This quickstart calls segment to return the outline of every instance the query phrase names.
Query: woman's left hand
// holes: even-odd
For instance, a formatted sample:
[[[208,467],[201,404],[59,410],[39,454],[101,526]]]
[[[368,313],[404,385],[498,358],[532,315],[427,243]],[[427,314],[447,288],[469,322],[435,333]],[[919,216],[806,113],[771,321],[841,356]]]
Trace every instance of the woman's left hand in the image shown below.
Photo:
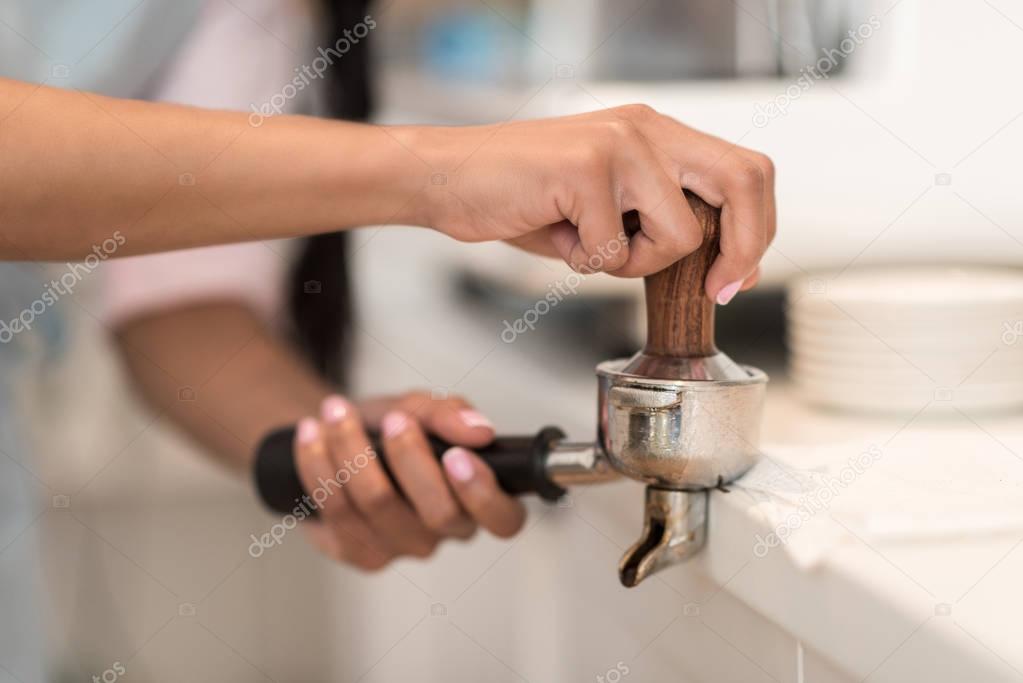
[[[309,418],[300,422],[295,447],[299,474],[307,493],[327,482],[331,490],[320,508],[320,518],[307,524],[312,542],[326,555],[368,571],[380,569],[399,556],[428,557],[444,538],[468,539],[480,525],[498,537],[509,537],[521,530],[526,514],[521,502],[501,491],[489,466],[469,449],[486,445],[495,437],[491,423],[460,397],[435,399],[427,392],[413,392],[394,398],[373,399],[357,406],[337,395],[323,401],[320,420]],[[428,432],[456,446],[448,450],[440,463],[429,446]],[[380,432],[383,454],[371,451],[366,428]],[[383,455],[398,486],[394,485],[376,456]]]

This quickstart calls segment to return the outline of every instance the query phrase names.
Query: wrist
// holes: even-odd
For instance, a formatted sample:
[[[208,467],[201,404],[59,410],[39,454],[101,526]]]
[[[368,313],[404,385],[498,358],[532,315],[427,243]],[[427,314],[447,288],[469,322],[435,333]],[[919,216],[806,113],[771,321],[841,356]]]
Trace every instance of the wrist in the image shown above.
[[[406,205],[402,207],[400,219],[393,222],[439,229],[441,223],[442,208],[447,195],[446,189],[450,180],[450,174],[457,164],[452,148],[457,129],[432,126],[397,126],[384,129],[386,134],[392,138],[394,144],[389,154],[393,168],[389,174],[410,193]]]
[[[293,190],[307,199],[301,203],[303,217],[318,221],[321,227],[311,232],[376,225],[428,225],[429,212],[424,201],[424,190],[430,183],[430,167],[416,156],[413,147],[418,136],[410,127],[393,127],[337,121],[317,121],[299,117],[289,117],[299,124],[293,128],[301,137],[298,160],[292,155],[292,169],[299,168]]]
[[[418,175],[421,190],[407,208],[408,224],[426,226],[458,239],[450,230],[450,217],[460,209],[457,205],[465,201],[466,197],[459,198],[458,191],[469,189],[461,181],[460,177],[466,164],[492,135],[490,126],[402,126],[389,129],[398,145],[405,153],[402,159],[405,164],[414,164],[412,172]]]

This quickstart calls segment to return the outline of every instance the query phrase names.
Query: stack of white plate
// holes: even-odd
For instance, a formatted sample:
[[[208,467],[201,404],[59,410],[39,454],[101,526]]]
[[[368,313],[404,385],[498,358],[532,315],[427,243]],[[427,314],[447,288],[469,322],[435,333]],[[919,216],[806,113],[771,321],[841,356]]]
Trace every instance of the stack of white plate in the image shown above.
[[[894,267],[849,270],[801,277],[788,287],[788,336],[791,377],[800,395],[813,403],[858,411],[914,413],[931,404],[944,404],[963,410],[1003,410],[1023,407],[1023,271],[989,267]]]

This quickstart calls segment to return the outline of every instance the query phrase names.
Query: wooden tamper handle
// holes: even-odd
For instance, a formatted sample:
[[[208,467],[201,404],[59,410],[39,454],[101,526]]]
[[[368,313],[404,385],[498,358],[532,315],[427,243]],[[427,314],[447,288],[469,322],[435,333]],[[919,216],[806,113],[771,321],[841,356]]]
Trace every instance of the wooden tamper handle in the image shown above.
[[[710,356],[717,353],[714,336],[714,320],[715,304],[706,294],[705,283],[710,267],[719,253],[720,227],[720,209],[711,206],[695,195],[686,190],[685,195],[703,231],[703,242],[697,250],[668,267],[645,278],[645,290],[647,314],[647,339],[644,352],[650,355],[676,357],[697,357]]]
[[[645,277],[645,294],[647,314],[647,341],[642,353],[648,357],[691,358],[711,356],[717,353],[714,337],[714,303],[706,295],[705,282],[710,267],[719,253],[720,227],[720,209],[711,206],[690,191],[684,191],[685,196],[703,231],[703,242],[698,249],[665,269]],[[625,218],[627,232],[639,225],[638,215],[631,211]]]

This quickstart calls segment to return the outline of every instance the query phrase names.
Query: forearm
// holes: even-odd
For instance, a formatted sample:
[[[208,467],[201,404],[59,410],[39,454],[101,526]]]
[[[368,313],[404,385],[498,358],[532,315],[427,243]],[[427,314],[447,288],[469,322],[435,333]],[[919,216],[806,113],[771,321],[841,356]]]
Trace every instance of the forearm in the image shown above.
[[[576,269],[632,277],[656,273],[696,249],[704,236],[680,189],[689,189],[714,206],[723,207],[721,250],[704,284],[709,297],[725,304],[741,286],[755,284],[757,264],[775,234],[774,165],[763,155],[690,128],[645,106],[626,106],[575,116],[474,127],[383,127],[286,116],[267,118],[253,126],[247,113],[214,111],[109,98],[0,80],[0,259],[75,259],[103,246],[106,256],[321,233],[362,225],[401,224],[428,226],[461,241],[513,240],[543,254],[556,253]],[[637,212],[639,231],[629,237],[623,229],[622,214]]]
[[[241,472],[248,470],[256,447],[267,431],[317,414],[320,401],[332,390],[295,353],[278,339],[242,304],[225,302],[195,305],[139,317],[122,324],[116,330],[117,341],[131,378],[144,399],[232,469]]]
[[[0,79],[0,245],[0,259],[80,259],[118,230],[125,237],[116,256],[176,248],[310,234],[379,223],[424,224],[421,203],[413,200],[429,182],[429,169],[399,141],[403,130],[293,116],[265,118],[255,127],[246,113],[218,111],[111,98]]]

